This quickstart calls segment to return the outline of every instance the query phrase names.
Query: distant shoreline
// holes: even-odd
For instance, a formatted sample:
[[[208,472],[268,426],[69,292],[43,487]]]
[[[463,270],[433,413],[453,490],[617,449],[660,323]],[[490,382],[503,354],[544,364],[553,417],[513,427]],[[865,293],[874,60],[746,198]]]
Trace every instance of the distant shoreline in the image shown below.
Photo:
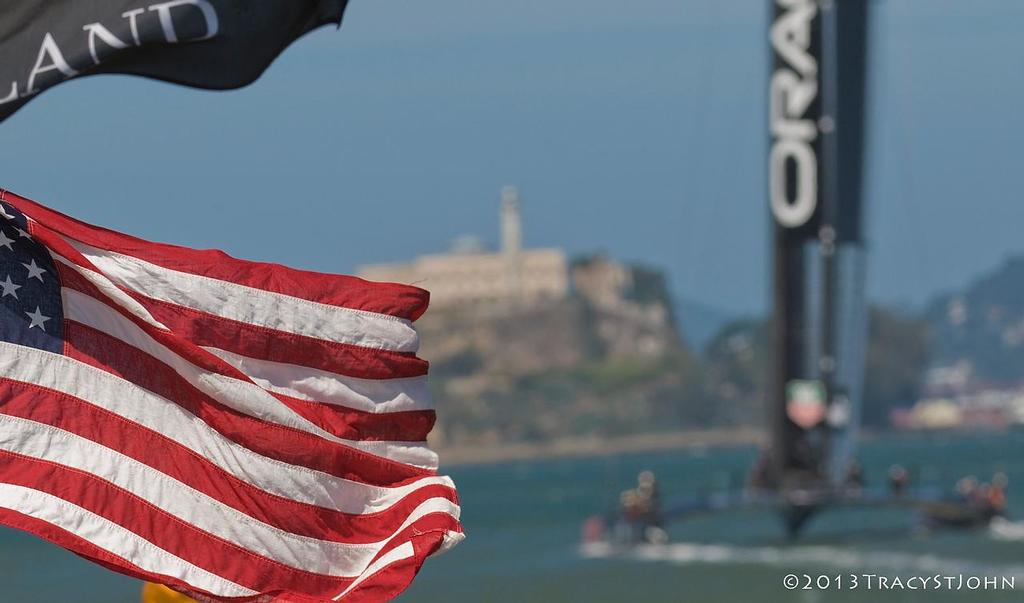
[[[596,457],[621,454],[651,452],[697,448],[714,448],[744,446],[761,446],[767,443],[767,435],[763,429],[744,427],[650,433],[604,438],[595,437],[577,438],[568,438],[550,442],[482,445],[476,446],[434,447],[439,454],[442,467],[480,465],[511,461]],[[949,429],[947,430],[887,431],[862,430],[858,435],[859,442],[876,440],[892,436],[907,437],[913,436],[924,437],[942,435],[983,437],[989,433],[1015,433],[1014,429]]]
[[[604,438],[591,437],[583,438],[568,438],[550,442],[444,447],[437,448],[442,467],[476,465],[512,461],[586,457],[594,457],[608,455],[694,448],[759,445],[765,441],[764,430],[752,428],[731,428],[681,431],[641,434]]]

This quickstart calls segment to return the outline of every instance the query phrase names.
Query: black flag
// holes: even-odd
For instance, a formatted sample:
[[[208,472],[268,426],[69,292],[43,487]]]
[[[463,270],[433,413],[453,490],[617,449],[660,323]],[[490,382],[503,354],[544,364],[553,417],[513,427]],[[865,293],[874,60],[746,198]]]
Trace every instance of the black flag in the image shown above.
[[[253,82],[291,42],[314,28],[329,23],[340,24],[347,0],[3,0],[0,4],[0,122],[9,116],[40,92],[70,78],[103,73],[135,74],[190,86],[212,89],[238,88]]]

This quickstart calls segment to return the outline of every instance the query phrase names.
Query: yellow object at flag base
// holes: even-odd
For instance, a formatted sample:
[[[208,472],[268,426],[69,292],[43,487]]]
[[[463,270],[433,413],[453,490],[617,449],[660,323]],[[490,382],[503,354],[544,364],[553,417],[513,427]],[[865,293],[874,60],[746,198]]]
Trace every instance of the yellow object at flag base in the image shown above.
[[[142,603],[196,603],[195,600],[159,584],[151,583],[146,583],[142,590],[142,595],[141,599]]]

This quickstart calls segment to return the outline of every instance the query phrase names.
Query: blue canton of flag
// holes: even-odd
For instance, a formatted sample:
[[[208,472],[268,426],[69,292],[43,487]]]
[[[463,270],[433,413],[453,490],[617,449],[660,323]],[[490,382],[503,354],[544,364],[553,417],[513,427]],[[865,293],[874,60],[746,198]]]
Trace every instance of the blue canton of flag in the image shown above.
[[[57,353],[63,353],[63,311],[61,297],[61,288],[53,261],[48,251],[30,236],[26,216],[7,203],[3,201],[0,205],[0,340]]]

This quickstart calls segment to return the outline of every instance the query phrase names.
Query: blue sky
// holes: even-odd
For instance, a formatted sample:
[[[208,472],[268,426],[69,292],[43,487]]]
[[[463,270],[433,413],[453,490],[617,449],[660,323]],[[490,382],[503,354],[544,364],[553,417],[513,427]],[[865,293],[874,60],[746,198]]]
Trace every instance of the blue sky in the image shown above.
[[[440,0],[432,2],[353,0],[342,30],[322,29],[290,48],[258,83],[244,90],[222,93],[198,91],[130,77],[108,76],[70,82],[47,92],[0,126],[0,185],[87,220],[156,240],[223,249],[235,255],[342,273],[366,262],[397,260],[446,248],[452,238],[471,232],[496,241],[497,198],[502,185],[513,182],[523,190],[526,243],[563,246],[573,253],[597,250],[663,267],[682,296],[734,312],[758,312],[767,304],[767,211],[764,191],[766,38],[766,2],[759,0],[518,0]],[[1024,252],[1024,204],[1021,200],[1024,130],[1024,3],[1011,0],[875,0],[869,168],[870,294],[885,302],[915,304],[994,267],[1009,253]]]

